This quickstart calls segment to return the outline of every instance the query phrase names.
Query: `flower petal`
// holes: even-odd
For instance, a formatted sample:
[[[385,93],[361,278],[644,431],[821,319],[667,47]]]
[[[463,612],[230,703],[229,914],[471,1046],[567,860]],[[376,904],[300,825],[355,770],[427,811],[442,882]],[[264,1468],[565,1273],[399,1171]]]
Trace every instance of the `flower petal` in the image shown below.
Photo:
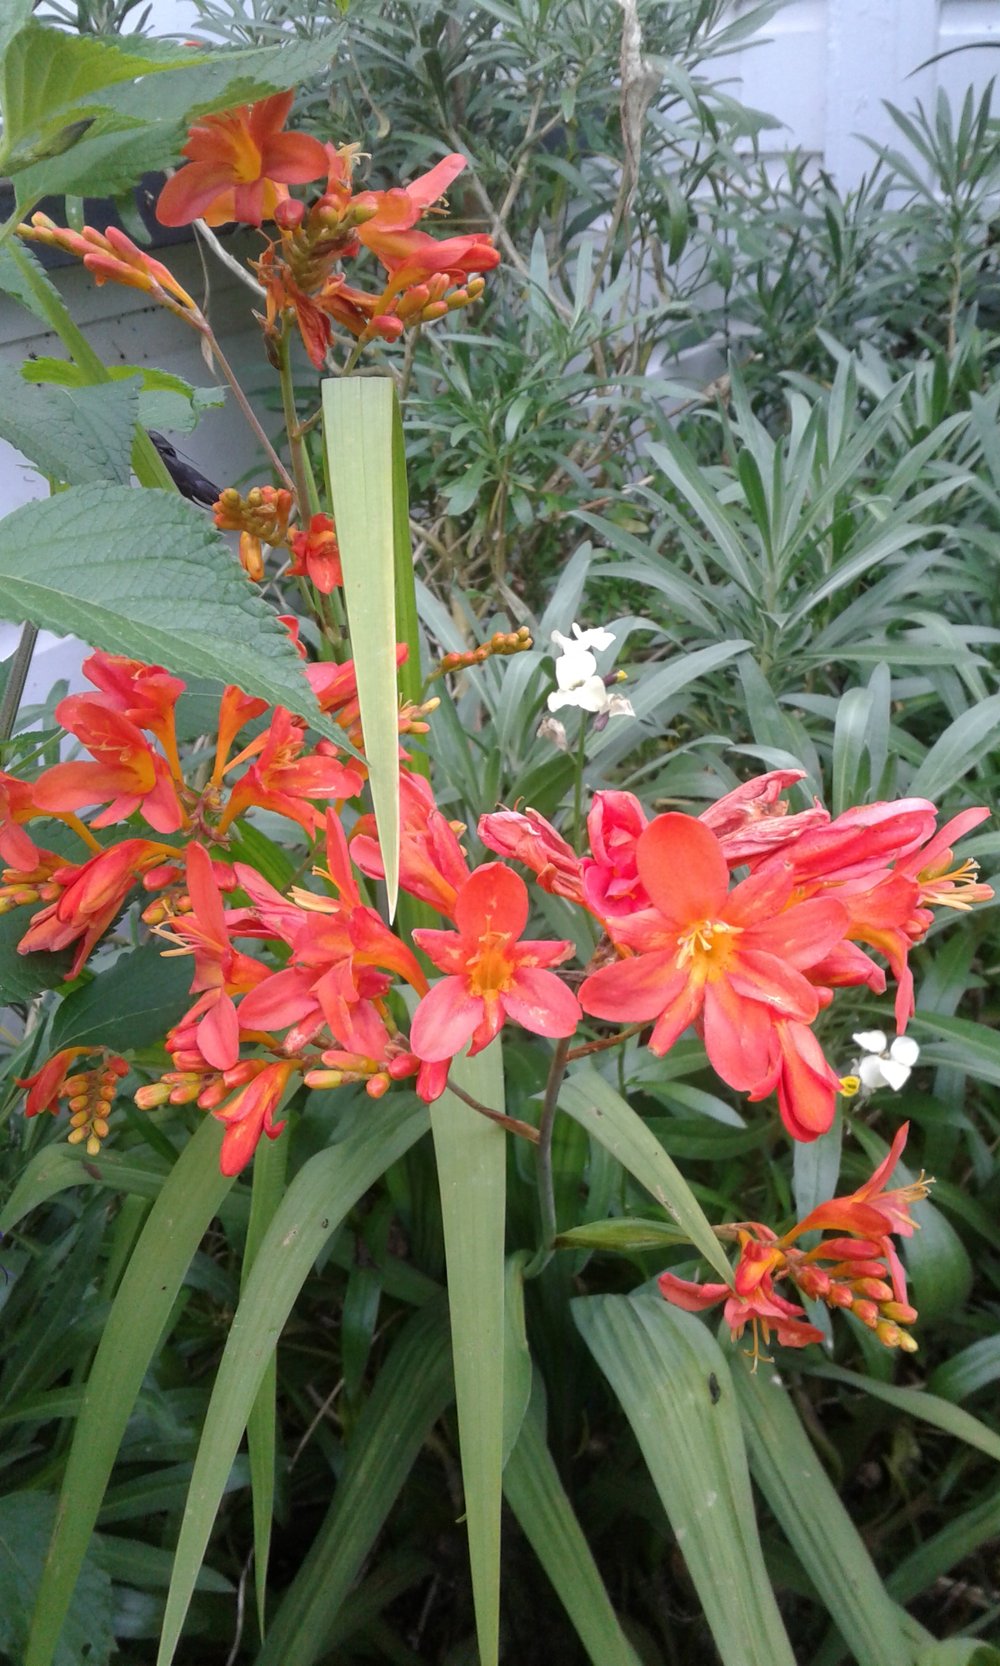
[[[637,843],[636,857],[639,876],[653,903],[668,919],[680,925],[718,917],[724,907],[728,890],[729,871],[724,856],[713,833],[694,818],[675,813],[669,813],[654,819],[642,833]]]

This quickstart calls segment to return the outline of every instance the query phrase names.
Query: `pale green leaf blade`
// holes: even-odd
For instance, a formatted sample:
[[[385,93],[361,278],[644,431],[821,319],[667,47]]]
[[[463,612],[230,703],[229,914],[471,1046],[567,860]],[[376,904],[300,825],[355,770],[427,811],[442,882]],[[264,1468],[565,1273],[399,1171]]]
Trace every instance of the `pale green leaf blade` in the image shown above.
[[[500,1542],[504,1424],[504,1373],[497,1367],[504,1353],[504,1253],[506,1172],[506,1137],[502,1129],[447,1090],[430,1109],[442,1209],[462,1471],[479,1649],[482,1666],[498,1666]],[[451,1079],[478,1101],[501,1113],[504,1107],[503,1054],[498,1040],[471,1059],[456,1059],[451,1068]]]
[[[68,1188],[81,1185],[102,1184],[129,1195],[155,1200],[162,1189],[167,1172],[160,1159],[125,1157],[114,1151],[104,1149],[96,1161],[89,1158],[84,1148],[58,1143],[46,1146],[35,1154],[20,1175],[14,1189],[0,1213],[0,1233],[10,1232],[30,1211]]]
[[[840,1382],[870,1394],[898,1410],[943,1430],[948,1434],[1000,1462],[1000,1435],[970,1413],[937,1396],[920,1389],[898,1387],[844,1368],[830,1365],[810,1367],[812,1374]]]
[[[915,1666],[1000,1666],[1000,1650],[975,1638],[949,1638],[931,1644],[916,1656]]]
[[[0,60],[2,60],[15,36],[30,19],[33,8],[33,0],[6,0],[4,15],[0,19]]]
[[[30,1620],[55,1512],[55,1500],[41,1492],[16,1492],[0,1497],[0,1651],[9,1660],[23,1660]],[[56,1666],[76,1666],[85,1660],[88,1666],[108,1666],[116,1650],[113,1629],[114,1604],[109,1576],[99,1565],[91,1543],[81,1567],[77,1591],[55,1654]]]
[[[266,1232],[240,1302],[218,1370],[194,1466],[163,1623],[157,1666],[167,1666],[173,1659],[205,1549],[238,1447],[281,1331],[317,1256],[359,1197],[427,1128],[427,1110],[408,1095],[400,1094],[375,1106],[358,1131],[308,1160],[289,1187]]]
[[[338,1481],[331,1508],[283,1600],[255,1666],[309,1666],[327,1651],[334,1622],[393,1506],[427,1434],[454,1397],[447,1312],[443,1300],[434,1299],[405,1324],[381,1368],[350,1439],[346,1463]]]
[[[558,1104],[629,1171],[671,1215],[694,1246],[727,1283],[731,1281],[730,1265],[705,1215],[680,1172],[648,1127],[606,1080],[591,1069],[582,1069],[564,1080]]]
[[[727,1361],[701,1320],[668,1305],[655,1295],[640,1293],[628,1298],[614,1295],[573,1300],[573,1317],[630,1422],[697,1591],[724,1666],[796,1666],[772,1592],[758,1538],[745,1450]]]
[[[277,1354],[271,1354],[248,1420],[247,1433],[251,1480],[254,1539],[254,1570],[258,1623],[261,1634],[265,1634],[268,1567],[274,1503],[277,1444]],[[264,1139],[258,1147],[253,1166],[251,1208],[240,1281],[241,1295],[245,1289],[262,1242],[280,1203],[285,1187],[289,1142],[280,1138],[274,1141]]]
[[[24,1666],[50,1666],[119,1445],[140,1388],[195,1251],[233,1181],[219,1173],[222,1128],[214,1118],[207,1116],[177,1161],[153,1207],[116,1294],[87,1383],[86,1396],[67,1462],[55,1529],[41,1582]]]
[[[622,1631],[582,1529],[566,1493],[545,1438],[543,1392],[538,1378],[518,1439],[506,1465],[503,1484],[506,1498],[547,1574],[594,1666],[641,1666],[640,1658]]]
[[[524,1268],[530,1258],[528,1252],[521,1250],[507,1259],[505,1268],[503,1382],[503,1464],[505,1468],[515,1445],[530,1401],[532,1386],[532,1363],[527,1338],[524,1308]]]
[[[399,833],[398,705],[396,664],[395,531],[393,443],[396,408],[395,385],[387,378],[354,377],[325,380],[323,384],[323,412],[327,465],[344,580],[344,595],[356,673],[361,725],[370,774],[370,787],[384,866],[390,918],[394,912],[398,893]]]
[[[733,1385],[744,1426],[752,1474],[859,1666],[911,1666],[911,1651],[901,1631],[896,1606],[888,1594],[864,1544],[838,1496],[806,1434],[777,1371],[768,1364],[755,1374],[746,1353],[734,1348],[729,1353]]]
[[[937,800],[978,763],[984,760],[997,743],[1000,732],[1000,694],[993,694],[979,701],[954,720],[935,741],[910,781],[908,790],[911,795]]]
[[[165,665],[173,674],[216,678],[289,709],[328,731],[285,628],[249,584],[219,534],[202,513],[177,495],[135,491],[112,483],[74,487],[51,498],[27,504],[0,522],[0,616],[15,621],[29,619],[39,627],[77,636],[96,647]]]

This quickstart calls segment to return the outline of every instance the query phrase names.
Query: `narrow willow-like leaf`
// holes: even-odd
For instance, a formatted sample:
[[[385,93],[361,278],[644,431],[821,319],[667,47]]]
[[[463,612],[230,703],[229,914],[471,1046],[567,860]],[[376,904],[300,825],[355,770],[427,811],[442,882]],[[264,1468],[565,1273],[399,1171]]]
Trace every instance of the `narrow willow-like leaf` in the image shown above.
[[[504,1349],[504,1270],[506,1137],[502,1129],[447,1090],[430,1110],[440,1191],[447,1267],[456,1396],[470,1560],[481,1666],[497,1666],[498,1650],[501,1515],[504,1421],[503,1353]],[[478,1101],[501,1113],[504,1107],[503,1054],[498,1040],[474,1057],[455,1060],[450,1078]]]
[[[609,1296],[577,1299],[572,1302],[573,1317],[631,1424],[697,1590],[724,1666],[796,1666],[773,1596],[758,1538],[745,1450],[727,1361],[718,1345],[700,1319],[669,1306],[654,1295],[640,1293],[630,1297]]]
[[[358,1132],[309,1159],[290,1185],[263,1239],[240,1302],[218,1370],[194,1466],[163,1623],[157,1666],[166,1666],[173,1660],[195,1583],[227,1480],[261,1383],[283,1327],[316,1257],[361,1195],[427,1129],[426,1109],[404,1093],[374,1107]]]
[[[265,1633],[267,1581],[275,1485],[277,1366],[276,1355],[272,1352],[249,1417],[247,1431],[251,1478],[254,1539],[254,1567],[258,1622],[261,1635]],[[245,1289],[262,1241],[278,1208],[284,1191],[288,1154],[288,1139],[262,1140],[254,1159],[250,1217],[241,1272],[241,1296]]]
[[[329,1637],[341,1607],[388,1516],[427,1435],[454,1396],[446,1303],[435,1297],[406,1323],[379,1371],[374,1386],[350,1438],[347,1455],[330,1510],[283,1600],[255,1666],[310,1666],[329,1648]]]
[[[545,1438],[544,1390],[536,1375],[527,1412],[521,1424],[519,1436],[505,1468],[503,1485],[505,1496],[547,1574],[594,1666],[641,1666],[640,1659],[622,1631],[582,1529],[566,1493]]]
[[[324,381],[322,392],[327,467],[344,579],[344,596],[356,673],[364,751],[370,770],[370,788],[384,865],[390,917],[395,911],[398,888],[399,838],[398,706],[396,658],[396,529],[394,447],[396,400],[394,384],[387,378],[346,377]]]
[[[532,1387],[532,1363],[527,1339],[524,1308],[524,1268],[530,1257],[528,1252],[521,1250],[507,1259],[505,1271],[504,1319],[505,1330],[503,1362],[503,1464],[505,1468],[516,1442],[529,1404]]]
[[[206,1117],[165,1181],[120,1284],[87,1383],[85,1399],[66,1466],[54,1532],[40,1587],[24,1666],[51,1666],[116,1454],[145,1375],[198,1244],[233,1182],[218,1171],[223,1128],[213,1117]]]
[[[610,1084],[593,1070],[583,1069],[567,1078],[560,1092],[559,1105],[615,1156],[671,1215],[688,1239],[727,1283],[731,1281],[731,1270],[718,1240],[683,1176],[647,1126]]]
[[[926,1540],[894,1567],[885,1583],[895,1600],[906,1603],[934,1587],[936,1581],[1000,1534],[1000,1496],[994,1486],[969,1509],[951,1517],[940,1531]]]
[[[811,1367],[811,1374],[837,1381],[868,1393],[897,1409],[938,1428],[1000,1462],[1000,1435],[967,1411],[923,1390],[895,1386],[844,1368],[830,1365]]]
[[[778,1373],[769,1365],[754,1374],[746,1354],[734,1348],[729,1354],[733,1385],[744,1426],[751,1472],[859,1666],[911,1666],[911,1651],[899,1627],[897,1610],[805,1432]]]

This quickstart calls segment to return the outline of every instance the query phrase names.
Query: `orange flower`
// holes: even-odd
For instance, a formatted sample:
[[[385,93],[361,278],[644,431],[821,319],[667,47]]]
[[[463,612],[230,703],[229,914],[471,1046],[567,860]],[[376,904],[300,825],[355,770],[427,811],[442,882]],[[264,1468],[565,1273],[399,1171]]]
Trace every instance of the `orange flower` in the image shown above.
[[[81,259],[100,285],[107,281],[145,290],[163,304],[198,314],[196,303],[175,279],[167,267],[143,251],[121,230],[109,226],[104,234],[86,225],[80,233],[56,225],[48,216],[39,212],[32,216],[30,225],[18,225],[18,233],[23,239],[60,247]]]
[[[288,197],[287,184],[307,182],[327,173],[327,158],[324,146],[314,137],[282,132],[295,95],[292,89],[263,100],[202,118],[191,130],[182,154],[190,158],[189,164],[174,174],[161,191],[156,210],[161,225],[179,226],[202,217],[212,227],[234,220],[257,226],[273,217],[278,204]]]
[[[333,521],[330,516],[321,513],[312,516],[308,529],[291,533],[290,542],[294,560],[288,571],[291,576],[307,576],[322,594],[327,595],[343,584],[343,578],[339,550]]]

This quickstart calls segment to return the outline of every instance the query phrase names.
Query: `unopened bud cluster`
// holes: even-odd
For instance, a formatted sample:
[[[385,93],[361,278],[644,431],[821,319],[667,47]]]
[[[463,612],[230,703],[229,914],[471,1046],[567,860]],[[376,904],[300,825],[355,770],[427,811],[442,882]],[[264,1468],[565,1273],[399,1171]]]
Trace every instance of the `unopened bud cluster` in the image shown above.
[[[288,543],[289,523],[294,505],[293,495],[287,489],[265,486],[252,488],[244,498],[235,487],[226,488],[213,506],[215,525],[221,530],[240,532],[239,558],[250,579],[260,583],[264,575],[263,545],[277,547]]]
[[[516,631],[509,633],[497,632],[487,641],[468,651],[452,652],[443,656],[436,669],[431,675],[431,680],[457,671],[471,668],[484,663],[492,657],[508,657],[527,650],[533,646],[533,640],[527,627],[523,626]]]
[[[70,1116],[71,1130],[68,1135],[68,1144],[80,1144],[85,1141],[88,1156],[95,1156],[100,1152],[101,1142],[109,1132],[109,1117],[120,1080],[129,1074],[130,1065],[118,1055],[110,1055],[103,1064],[78,1072],[65,1078],[60,1096],[66,1100]]]

